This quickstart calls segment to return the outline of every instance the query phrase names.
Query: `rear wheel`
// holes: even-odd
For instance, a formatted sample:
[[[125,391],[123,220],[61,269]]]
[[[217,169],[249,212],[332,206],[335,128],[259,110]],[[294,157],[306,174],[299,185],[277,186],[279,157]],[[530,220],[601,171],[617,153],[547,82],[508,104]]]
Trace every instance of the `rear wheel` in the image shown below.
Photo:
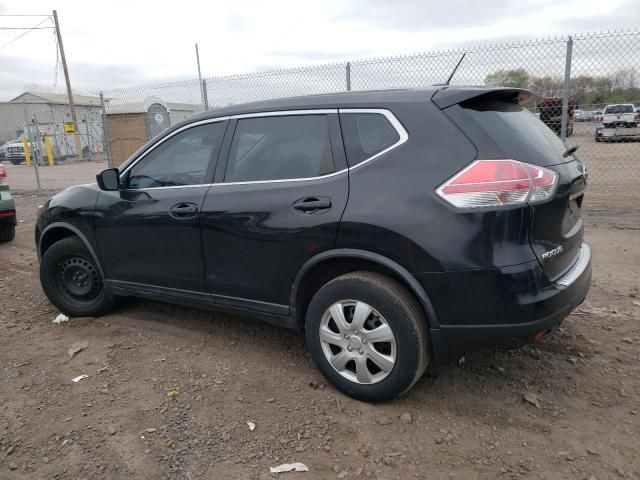
[[[13,240],[15,236],[15,226],[11,225],[1,225],[0,228],[0,242],[8,242]]]
[[[322,287],[313,298],[307,311],[305,335],[307,346],[314,360],[327,379],[343,392],[357,399],[367,401],[385,401],[395,398],[408,390],[423,375],[428,363],[428,346],[424,314],[414,297],[399,283],[383,275],[370,272],[355,272],[338,277]]]
[[[73,316],[98,316],[106,313],[114,306],[114,298],[104,283],[96,264],[83,242],[78,237],[67,237],[53,244],[45,253],[42,259],[40,270],[40,278],[43,289],[49,300],[64,313]]]

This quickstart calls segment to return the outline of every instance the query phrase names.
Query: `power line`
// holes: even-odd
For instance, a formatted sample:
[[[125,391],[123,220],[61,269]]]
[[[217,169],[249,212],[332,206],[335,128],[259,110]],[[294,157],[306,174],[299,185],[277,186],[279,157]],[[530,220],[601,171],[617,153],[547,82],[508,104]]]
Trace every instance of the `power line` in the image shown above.
[[[50,19],[49,15],[45,19],[33,27],[6,43],[1,46],[0,45],[0,50],[15,42],[16,41],[29,33],[44,23],[50,20]]]
[[[0,14],[0,17],[50,17],[50,15],[46,15],[28,14]]]
[[[52,26],[50,27],[0,27],[0,30],[36,30],[47,29],[51,29],[56,28]]]

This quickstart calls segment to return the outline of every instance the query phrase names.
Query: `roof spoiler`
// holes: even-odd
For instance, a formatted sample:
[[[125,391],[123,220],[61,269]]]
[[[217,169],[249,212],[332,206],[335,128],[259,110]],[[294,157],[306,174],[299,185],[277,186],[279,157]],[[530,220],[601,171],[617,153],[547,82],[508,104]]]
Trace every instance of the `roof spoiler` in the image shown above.
[[[441,110],[457,104],[474,99],[497,99],[517,103],[521,103],[532,97],[533,93],[529,90],[517,88],[495,87],[446,87],[439,90],[433,95],[432,100]]]

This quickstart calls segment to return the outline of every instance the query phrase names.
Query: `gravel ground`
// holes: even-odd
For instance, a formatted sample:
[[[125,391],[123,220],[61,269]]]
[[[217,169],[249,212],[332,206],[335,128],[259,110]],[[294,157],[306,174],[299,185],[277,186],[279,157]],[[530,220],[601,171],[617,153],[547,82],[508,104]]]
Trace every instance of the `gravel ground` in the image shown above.
[[[303,341],[296,334],[246,319],[139,300],[127,300],[112,314],[99,318],[75,318],[58,326],[51,322],[58,313],[46,300],[39,285],[33,241],[34,208],[44,198],[29,194],[15,195],[21,220],[15,241],[0,245],[0,479],[113,479],[128,478],[171,479],[270,479],[269,466],[298,461],[308,465],[310,472],[279,474],[287,479],[377,478],[382,479],[601,479],[640,478],[640,323],[640,230],[590,227],[586,235],[594,253],[594,279],[589,298],[551,338],[537,345],[511,351],[473,352],[424,377],[403,399],[376,406],[352,400],[327,385],[305,351]],[[68,350],[76,342],[89,342],[85,349],[70,357]],[[76,384],[70,380],[82,373],[90,376]],[[247,421],[257,424],[251,432]]]

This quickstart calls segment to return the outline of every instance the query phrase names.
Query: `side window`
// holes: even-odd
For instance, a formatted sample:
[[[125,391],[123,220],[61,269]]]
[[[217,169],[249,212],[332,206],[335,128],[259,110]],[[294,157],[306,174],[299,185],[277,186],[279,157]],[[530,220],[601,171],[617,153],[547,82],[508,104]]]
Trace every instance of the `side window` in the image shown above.
[[[340,120],[345,147],[349,164],[352,167],[393,145],[400,139],[399,134],[384,115],[377,113],[340,113]]]
[[[274,180],[304,178],[320,176],[333,172],[334,168],[329,137],[328,118],[324,115],[292,115],[286,116],[250,118],[238,120],[231,147],[225,175],[225,182]]]
[[[129,175],[128,188],[135,189],[173,186],[194,185],[208,183],[207,172],[214,155],[218,152],[224,133],[225,122],[216,122],[191,128],[177,134],[157,147],[132,167]]]

